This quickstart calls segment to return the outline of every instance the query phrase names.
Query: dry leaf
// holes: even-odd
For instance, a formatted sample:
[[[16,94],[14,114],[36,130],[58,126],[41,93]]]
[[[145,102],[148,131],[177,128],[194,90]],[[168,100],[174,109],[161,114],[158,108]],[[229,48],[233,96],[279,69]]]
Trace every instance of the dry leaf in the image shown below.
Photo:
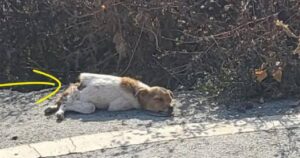
[[[276,26],[277,26],[281,27],[284,31],[289,37],[298,38],[298,36],[297,36],[289,29],[289,25],[285,24],[281,21],[280,20],[276,20],[275,22]]]
[[[277,19],[275,22],[276,26],[282,27],[288,29],[288,25],[283,23],[283,21]]]
[[[267,68],[267,63],[262,63],[261,68],[260,66],[260,70],[263,70]]]
[[[266,70],[256,69],[255,68],[255,73],[256,79],[260,82],[261,82],[268,76]]]
[[[119,58],[123,59],[124,58],[128,56],[127,45],[125,40],[121,32],[119,31],[117,32],[116,32],[113,38],[113,42],[115,43],[115,47],[118,54],[119,54]]]
[[[279,82],[283,81],[282,80],[282,73],[283,75],[282,69],[283,68],[280,67],[276,68],[274,71],[273,69],[272,75],[275,80]]]
[[[299,60],[300,58],[300,37],[299,40],[297,48],[294,50],[293,54],[298,55]]]
[[[101,9],[104,10],[106,10],[107,7],[103,4],[102,6],[101,4]]]

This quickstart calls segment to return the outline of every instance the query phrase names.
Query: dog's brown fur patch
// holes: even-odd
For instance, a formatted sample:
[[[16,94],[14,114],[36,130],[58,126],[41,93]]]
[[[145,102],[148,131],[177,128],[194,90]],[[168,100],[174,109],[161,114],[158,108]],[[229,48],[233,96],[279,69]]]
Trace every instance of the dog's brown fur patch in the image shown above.
[[[151,87],[150,89],[146,89],[139,91],[138,98],[138,99],[143,108],[151,111],[158,112],[162,111],[166,111],[171,107],[173,106],[171,104],[172,100],[171,91],[166,90],[165,88],[159,87]]]
[[[69,95],[73,93],[78,89],[79,86],[80,88],[80,83],[76,82],[78,83],[71,83],[67,89],[61,93],[55,102],[55,106],[49,107],[46,109],[45,109],[44,113],[45,111],[45,115],[51,115],[51,114],[56,112],[60,107],[64,99]]]
[[[135,95],[138,90],[138,81],[132,78],[128,77],[122,77],[121,80],[121,87],[133,94]]]
[[[77,90],[77,89],[80,85],[80,83],[73,83],[75,84],[70,84],[70,85],[58,98],[56,102],[56,105],[59,107],[62,103],[63,99],[67,96],[71,94],[75,91]]]

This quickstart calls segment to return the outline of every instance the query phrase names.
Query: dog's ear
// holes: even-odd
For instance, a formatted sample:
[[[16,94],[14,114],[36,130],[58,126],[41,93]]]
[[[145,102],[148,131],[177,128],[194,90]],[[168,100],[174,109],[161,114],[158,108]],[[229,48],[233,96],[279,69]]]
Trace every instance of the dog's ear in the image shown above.
[[[174,98],[174,95],[172,91],[171,90],[167,90],[171,97]]]
[[[149,92],[149,90],[144,88],[137,90],[137,92],[135,94],[136,98],[137,97],[141,96],[142,97],[146,96]]]

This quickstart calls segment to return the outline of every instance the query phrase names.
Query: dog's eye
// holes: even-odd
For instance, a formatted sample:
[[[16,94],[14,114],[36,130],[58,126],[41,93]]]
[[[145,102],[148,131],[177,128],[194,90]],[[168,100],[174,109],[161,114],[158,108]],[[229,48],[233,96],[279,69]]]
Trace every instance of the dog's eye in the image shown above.
[[[163,98],[154,98],[154,100],[158,101],[163,102]]]

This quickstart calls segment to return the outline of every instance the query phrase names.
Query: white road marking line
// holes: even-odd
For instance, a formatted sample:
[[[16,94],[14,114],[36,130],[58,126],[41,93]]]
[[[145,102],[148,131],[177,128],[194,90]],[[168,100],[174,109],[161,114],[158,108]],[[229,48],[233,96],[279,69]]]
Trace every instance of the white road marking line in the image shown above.
[[[201,137],[224,135],[249,132],[272,130],[273,129],[282,129],[299,127],[300,123],[300,114],[295,115],[275,116],[263,117],[259,119],[255,118],[250,118],[238,120],[234,120],[216,123],[192,123],[181,125],[166,126],[161,128],[148,128],[148,130],[131,130],[107,132],[95,134],[78,136],[51,141],[40,142],[8,148],[0,149],[0,155],[4,158],[33,158],[64,155],[72,153],[79,153],[110,148],[156,142],[163,141]]]

